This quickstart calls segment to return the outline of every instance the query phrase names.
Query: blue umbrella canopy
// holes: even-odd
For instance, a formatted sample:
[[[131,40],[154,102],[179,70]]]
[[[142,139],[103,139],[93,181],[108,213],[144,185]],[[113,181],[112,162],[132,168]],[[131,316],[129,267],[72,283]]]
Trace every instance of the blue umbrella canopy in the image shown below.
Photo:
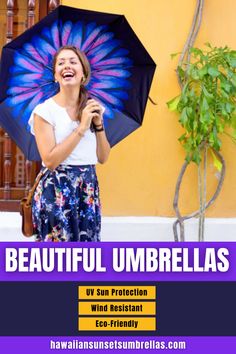
[[[123,15],[111,14],[77,9],[65,6],[60,6],[35,25],[18,37],[3,47],[1,59],[0,74],[0,124],[21,149],[28,160],[40,160],[34,136],[30,132],[28,122],[31,113],[35,106],[59,92],[59,86],[54,80],[52,63],[54,56],[60,47],[67,45],[75,46],[85,53],[90,63],[91,69],[91,78],[86,87],[90,97],[96,99],[105,107],[104,122],[107,137],[112,147],[117,143],[139,127],[142,123],[148,96],[156,65],[140,41]]]

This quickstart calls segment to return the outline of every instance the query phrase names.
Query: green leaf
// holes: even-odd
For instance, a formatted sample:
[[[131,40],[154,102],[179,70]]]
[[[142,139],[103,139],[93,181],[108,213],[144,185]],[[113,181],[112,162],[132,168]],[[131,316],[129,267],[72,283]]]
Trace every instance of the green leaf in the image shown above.
[[[232,85],[225,81],[221,81],[220,84],[221,88],[228,93],[230,93]]]
[[[205,97],[203,97],[202,104],[202,110],[204,111],[208,111],[209,109],[209,105]]]
[[[181,54],[181,52],[176,52],[178,53],[172,53],[171,55],[171,59],[173,59],[177,56]]]
[[[202,90],[206,98],[211,99],[215,98],[214,97],[213,94],[209,93],[204,85],[202,86]]]
[[[183,111],[182,112],[180,118],[180,122],[183,124],[181,125],[185,125],[188,120],[187,111],[187,107],[184,107]]]
[[[204,138],[204,136],[200,133],[199,132],[196,138],[196,142],[198,146],[203,142]]]
[[[236,76],[234,73],[231,78],[232,83],[234,86],[235,88],[236,86]]]
[[[200,69],[199,72],[199,77],[202,79],[207,73],[208,75],[208,68],[206,65]]]
[[[201,51],[199,48],[192,48],[194,47],[190,48],[190,53],[193,54],[196,58],[198,56],[202,57],[203,55],[202,49]]]
[[[221,147],[222,143],[221,145],[221,140],[217,138],[216,137],[213,145],[213,146],[215,150],[219,151]]]
[[[199,165],[201,161],[201,159],[200,152],[197,150],[196,149],[193,153],[192,157],[192,161],[198,164]]]
[[[191,162],[191,157],[188,153],[185,158],[186,162],[189,163]]]
[[[196,94],[195,96],[195,92],[193,88],[191,90],[190,88],[189,95],[190,98],[195,98]]]
[[[190,69],[189,75],[194,79],[192,80],[198,80],[199,78],[199,70],[198,72],[197,68],[193,67]]]
[[[218,119],[216,119],[217,130],[219,133],[223,133],[225,125],[224,122],[223,122]]]
[[[212,66],[213,67],[209,67],[208,70],[209,75],[213,77],[214,78],[220,75],[220,73],[217,68]]]
[[[225,106],[227,113],[231,113],[233,111],[234,107],[235,106],[231,105],[228,101]]]
[[[188,117],[192,117],[193,109],[191,106],[189,107],[190,106],[186,107],[186,110]]]
[[[186,133],[185,133],[181,135],[178,139],[180,143],[185,141],[186,137]]]
[[[178,65],[177,70],[177,71],[182,81],[185,77],[185,72],[180,65],[179,67]]]
[[[231,57],[229,60],[230,64],[233,68],[236,68],[236,58]]]
[[[208,42],[207,42],[203,44],[206,44],[204,45],[210,48],[211,50],[212,48],[212,47],[210,43]]]
[[[236,130],[236,112],[234,111],[231,116],[231,124],[232,128]]]
[[[221,91],[222,98],[223,97],[227,99],[229,99],[229,95],[226,91],[222,90]]]
[[[181,95],[179,95],[175,97],[174,98],[167,102],[168,109],[171,111],[176,111],[181,97]]]
[[[222,168],[222,164],[220,160],[218,160],[218,159],[212,150],[210,150],[213,158],[213,163],[215,168],[220,172],[221,172]]]
[[[202,131],[206,131],[207,127],[207,123],[208,123],[210,119],[210,115],[208,111],[202,111],[200,114],[200,122],[202,123],[201,125],[201,129]]]
[[[198,127],[198,123],[195,119],[193,122],[193,131],[196,131]]]
[[[209,139],[208,139],[211,146],[214,144],[214,135],[212,131],[209,135]]]

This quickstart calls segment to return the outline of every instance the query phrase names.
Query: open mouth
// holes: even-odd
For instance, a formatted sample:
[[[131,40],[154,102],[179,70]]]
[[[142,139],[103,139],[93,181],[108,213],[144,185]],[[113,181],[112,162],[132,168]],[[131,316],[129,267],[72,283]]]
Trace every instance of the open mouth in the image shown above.
[[[74,77],[74,73],[72,72],[64,72],[62,75],[63,79],[70,78]]]

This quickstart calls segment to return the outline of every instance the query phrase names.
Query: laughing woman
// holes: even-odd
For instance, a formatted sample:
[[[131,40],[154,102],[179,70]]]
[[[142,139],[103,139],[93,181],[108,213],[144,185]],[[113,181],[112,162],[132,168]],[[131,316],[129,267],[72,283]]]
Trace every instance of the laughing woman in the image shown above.
[[[48,241],[52,242],[67,241],[100,241],[101,221],[99,190],[95,167],[97,162],[103,163],[109,158],[110,146],[107,140],[103,126],[103,107],[95,99],[89,99],[85,86],[90,80],[90,67],[87,59],[84,54],[74,47],[64,45],[56,54],[54,60],[54,76],[59,85],[60,89],[58,93],[37,106],[32,113],[29,122],[32,132],[35,136],[38,148],[44,167],[48,169],[42,178],[34,194],[32,207],[33,211],[33,222],[36,241]]]

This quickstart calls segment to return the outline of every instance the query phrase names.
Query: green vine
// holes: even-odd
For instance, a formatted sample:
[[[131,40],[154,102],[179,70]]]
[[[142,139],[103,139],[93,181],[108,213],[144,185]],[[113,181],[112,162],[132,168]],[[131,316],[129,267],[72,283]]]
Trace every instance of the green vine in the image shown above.
[[[213,151],[220,151],[221,147],[221,135],[224,133],[231,137],[232,141],[236,141],[236,51],[232,50],[228,47],[213,47],[207,42],[205,51],[198,48],[190,48],[191,62],[183,62],[181,66],[178,66],[177,71],[182,84],[182,89],[181,94],[171,100],[167,103],[170,110],[180,113],[179,121],[185,132],[180,136],[179,140],[186,152],[186,162],[192,161],[199,165],[202,158],[201,148],[206,145],[211,149],[214,159],[215,166],[220,170],[222,166]]]
[[[213,204],[221,191],[224,180],[226,168],[225,160],[221,153],[221,138],[224,133],[227,136],[236,144],[236,112],[235,108],[236,88],[236,51],[232,50],[228,47],[221,48],[213,47],[207,42],[205,51],[198,48],[194,48],[194,43],[201,25],[204,6],[204,0],[196,0],[196,5],[191,27],[187,39],[179,56],[178,66],[176,71],[179,84],[181,88],[182,93],[167,103],[170,110],[179,113],[179,121],[183,128],[184,132],[179,139],[186,152],[185,161],[182,166],[177,179],[173,203],[173,207],[175,211],[177,218],[173,225],[174,237],[175,241],[185,241],[185,221],[195,217],[199,217],[198,230],[198,241],[204,241],[204,235],[205,212],[208,207]],[[184,175],[191,161],[197,166],[198,172],[199,210],[193,212],[187,215],[182,215],[179,206],[180,190]],[[217,186],[211,198],[207,201],[206,197],[207,185],[207,172],[208,150],[212,155],[215,167],[219,170]],[[178,54],[173,54],[172,57],[176,56]]]

